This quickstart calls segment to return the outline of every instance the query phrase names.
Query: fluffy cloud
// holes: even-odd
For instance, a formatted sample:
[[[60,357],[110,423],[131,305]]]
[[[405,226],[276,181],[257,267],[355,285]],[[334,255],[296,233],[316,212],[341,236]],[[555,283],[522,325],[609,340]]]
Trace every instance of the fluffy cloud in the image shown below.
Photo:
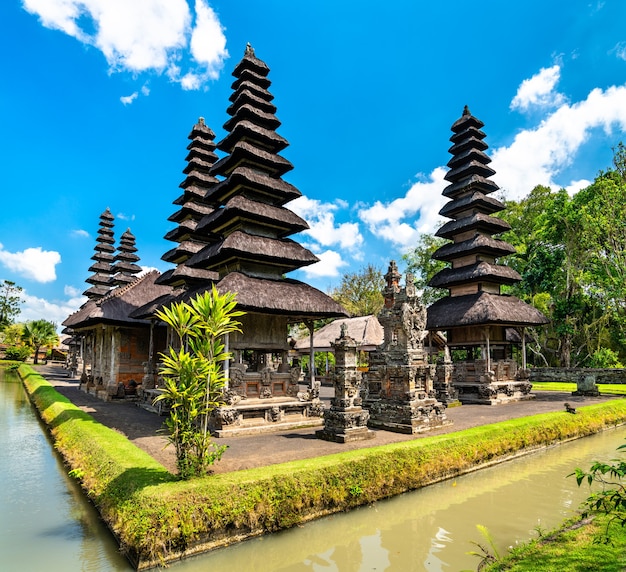
[[[331,250],[327,250],[320,253],[316,253],[320,261],[312,265],[300,269],[300,271],[304,273],[307,279],[315,279],[327,277],[339,277],[341,268],[347,266],[348,263],[344,261],[338,252]]]
[[[565,181],[557,182],[559,173],[573,162],[582,145],[589,140],[592,130],[601,129],[609,135],[615,127],[622,131],[626,131],[626,85],[613,86],[604,91],[598,88],[591,91],[585,100],[571,105],[564,104],[550,114],[535,128],[522,131],[516,135],[511,145],[495,149],[492,155],[492,166],[498,174],[493,178],[506,192],[507,198],[516,200],[528,194],[533,187],[539,184],[556,187],[564,186],[574,190],[580,189],[586,181],[569,182]]]
[[[172,80],[180,83],[184,89],[198,89],[209,79],[215,79],[228,55],[223,29],[215,13],[205,0],[195,0],[193,16],[187,0],[22,0],[24,8],[29,12],[38,16],[44,26],[62,31],[83,43],[96,47],[103,53],[112,71],[144,72],[149,70],[165,74]],[[132,103],[138,94],[132,94],[121,99],[124,104]],[[181,61],[186,69],[182,72]]]
[[[316,242],[320,247],[338,246],[343,249],[356,253],[363,243],[363,237],[360,231],[358,223],[349,222],[337,224],[335,220],[335,213],[340,209],[345,209],[346,205],[345,201],[337,203],[326,203],[303,196],[289,203],[289,208],[306,220],[310,228],[302,233]]]
[[[81,229],[75,229],[70,232],[71,237],[83,238],[87,238],[91,235],[85,230]]]
[[[23,292],[23,302],[18,320],[24,322],[34,320],[43,319],[56,323],[58,332],[62,329],[61,324],[68,316],[77,310],[88,298],[78,295],[76,289],[66,286],[66,295],[69,296],[67,300],[54,300],[50,301],[45,299],[30,295],[26,292]],[[72,294],[67,293],[69,288]]]
[[[61,257],[59,253],[55,251],[45,251],[40,247],[28,248],[23,251],[12,253],[3,249],[0,243],[0,264],[4,265],[9,270],[16,273],[25,278],[33,280],[37,282],[44,283],[50,282],[56,280],[56,265],[61,262]]]
[[[419,180],[413,184],[405,195],[388,203],[377,201],[371,206],[359,210],[359,217],[374,235],[392,243],[402,251],[415,245],[420,234],[433,232],[439,225],[441,218],[438,213],[447,200],[441,194],[443,189],[447,184],[444,180],[446,169],[442,167],[437,167],[427,176],[421,175]],[[415,222],[416,215],[420,219]]]
[[[516,95],[512,101],[510,107],[514,110],[526,111],[533,106],[544,107],[556,107],[564,103],[565,99],[563,95],[555,91],[554,89],[560,78],[560,65],[555,65],[549,68],[542,68],[537,74],[530,78],[523,81],[519,87]]]

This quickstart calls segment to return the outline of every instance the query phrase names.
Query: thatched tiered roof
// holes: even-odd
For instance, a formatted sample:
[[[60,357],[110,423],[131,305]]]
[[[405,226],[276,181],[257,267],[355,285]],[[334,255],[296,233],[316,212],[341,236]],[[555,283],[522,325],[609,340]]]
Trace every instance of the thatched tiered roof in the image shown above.
[[[152,301],[166,296],[172,292],[170,287],[155,284],[155,280],[160,274],[156,271],[151,271],[142,277],[134,278],[132,282],[114,289],[105,296],[97,300],[90,300],[77,311],[72,314],[64,321],[63,325],[74,330],[98,324],[145,324],[150,323],[131,316],[136,310]]]
[[[193,269],[187,266],[187,261],[208,243],[216,239],[197,231],[198,222],[205,216],[213,212],[215,208],[213,204],[205,198],[208,190],[219,181],[209,171],[217,159],[215,152],[214,133],[205,123],[204,118],[200,117],[188,137],[191,141],[187,147],[189,152],[186,158],[188,163],[184,170],[186,178],[180,185],[184,192],[173,202],[181,208],[167,219],[179,225],[165,235],[166,239],[177,243],[177,246],[164,254],[162,260],[177,264],[176,268],[168,271],[158,278],[157,283],[177,287],[193,288],[218,277],[215,273],[200,269]]]
[[[140,259],[136,253],[137,249],[135,246],[135,238],[128,228],[121,236],[120,241],[112,270],[115,274],[111,282],[115,286],[125,285],[133,281],[134,277],[141,272],[141,267],[136,264]]]
[[[433,259],[450,262],[451,266],[437,273],[429,282],[429,286],[448,289],[450,296],[439,300],[428,309],[428,329],[432,330],[481,325],[539,325],[548,321],[540,312],[516,298],[500,295],[500,286],[520,282],[521,276],[513,269],[499,263],[498,259],[516,251],[509,243],[491,236],[511,229],[507,222],[492,215],[506,208],[501,202],[489,195],[499,188],[490,178],[496,172],[487,165],[492,161],[485,153],[488,147],[484,140],[483,123],[471,114],[466,105],[461,118],[452,125],[451,147],[449,151],[453,156],[448,163],[450,169],[445,178],[450,184],[443,190],[443,195],[452,199],[441,209],[440,214],[452,219],[438,230],[437,236],[453,240],[433,253]]]
[[[112,265],[115,259],[113,253],[115,252],[113,230],[113,222],[114,218],[108,207],[100,216],[98,235],[96,239],[95,254],[90,258],[96,262],[89,267],[89,272],[94,272],[94,274],[87,278],[86,282],[93,285],[82,293],[91,300],[97,300],[103,297],[110,291],[112,283],[112,279],[115,272]]]

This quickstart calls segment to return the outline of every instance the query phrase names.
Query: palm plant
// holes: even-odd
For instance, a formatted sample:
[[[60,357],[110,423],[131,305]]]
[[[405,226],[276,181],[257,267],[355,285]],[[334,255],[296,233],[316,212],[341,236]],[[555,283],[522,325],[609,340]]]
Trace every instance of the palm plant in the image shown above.
[[[56,323],[41,319],[29,322],[24,325],[22,336],[22,340],[34,349],[34,364],[38,364],[38,355],[41,347],[52,347],[58,343],[59,337],[56,331]]]
[[[200,294],[188,304],[184,302],[176,303],[156,313],[157,317],[169,325],[178,337],[178,348],[170,347],[167,353],[161,353],[162,366],[159,370],[165,381],[165,388],[156,400],[167,400],[172,409],[166,423],[169,432],[169,442],[176,447],[177,467],[182,478],[206,474],[208,467],[220,458],[227,447],[215,445],[211,440],[209,429],[209,418],[212,411],[221,405],[225,378],[223,365],[232,355],[226,350],[224,339],[230,333],[241,332],[240,323],[234,319],[244,313],[236,310],[236,296],[232,293],[219,294],[216,288],[212,287],[211,291]]]

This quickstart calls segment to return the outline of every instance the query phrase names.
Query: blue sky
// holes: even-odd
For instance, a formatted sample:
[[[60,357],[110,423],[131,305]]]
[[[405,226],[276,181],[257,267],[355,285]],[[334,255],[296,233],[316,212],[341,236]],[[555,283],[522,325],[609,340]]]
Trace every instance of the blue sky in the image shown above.
[[[486,0],[482,2],[393,0],[389,2],[320,0],[308,3],[283,0],[6,0],[0,3],[0,49],[4,55],[0,84],[0,186],[0,279],[14,280],[26,290],[20,320],[44,318],[60,322],[82,303],[101,212],[108,206],[114,215],[116,239],[129,227],[136,237],[142,266],[168,269],[159,257],[174,245],[162,238],[173,226],[166,218],[174,212],[185,165],[187,134],[201,115],[221,140],[234,68],[249,41],[269,67],[281,135],[291,143],[282,153],[295,167],[284,177],[304,194],[288,206],[309,221],[311,230],[295,237],[320,257],[321,262],[292,275],[325,291],[339,284],[342,275],[372,263],[382,269],[416,243],[418,235],[437,228],[452,125],[466,105],[484,122],[490,157],[504,198],[522,198],[538,183],[578,191],[611,164],[612,147],[626,138],[626,2],[619,0],[529,0],[519,3]]]

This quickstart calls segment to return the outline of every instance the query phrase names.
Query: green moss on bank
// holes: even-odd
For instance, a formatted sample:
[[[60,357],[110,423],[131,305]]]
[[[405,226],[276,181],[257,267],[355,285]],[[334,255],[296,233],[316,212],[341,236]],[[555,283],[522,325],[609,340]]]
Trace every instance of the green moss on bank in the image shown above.
[[[590,434],[626,422],[626,400],[621,399],[579,408],[577,416],[558,413],[537,415],[444,435],[422,438],[411,441],[351,451],[339,454],[180,482],[159,464],[118,433],[99,424],[55,391],[49,383],[27,366],[20,366],[20,374],[33,401],[53,433],[57,447],[72,469],[78,469],[84,486],[131,559],[143,566],[229,543],[254,535],[290,527],[322,515],[346,510],[421,487],[441,479],[458,475],[480,465],[527,450]]]
[[[569,520],[556,530],[540,538],[514,548],[502,561],[485,568],[483,572],[531,572],[563,570],[570,572],[586,572],[590,570],[601,570],[605,572],[621,572],[626,569],[626,529],[617,525],[611,528],[611,544],[606,544],[598,541],[606,530],[607,517],[598,517],[592,521],[573,519]]]

